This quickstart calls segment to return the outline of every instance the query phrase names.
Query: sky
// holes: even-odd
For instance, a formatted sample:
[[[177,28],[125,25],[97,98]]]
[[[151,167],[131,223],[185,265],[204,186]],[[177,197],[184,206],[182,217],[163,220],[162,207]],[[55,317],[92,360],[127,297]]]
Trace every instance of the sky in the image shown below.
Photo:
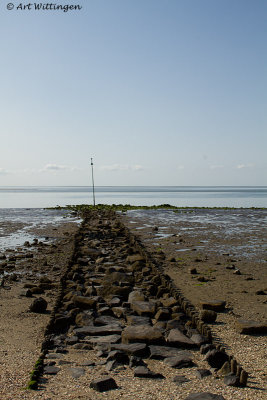
[[[27,1],[2,0],[0,6],[0,186],[37,185],[91,185],[90,160],[93,156],[95,186],[138,185],[205,185],[226,186],[267,185],[267,137],[266,86],[267,1],[263,0],[60,0],[55,5],[79,5],[81,9],[64,11],[59,9],[35,10],[35,4]]]

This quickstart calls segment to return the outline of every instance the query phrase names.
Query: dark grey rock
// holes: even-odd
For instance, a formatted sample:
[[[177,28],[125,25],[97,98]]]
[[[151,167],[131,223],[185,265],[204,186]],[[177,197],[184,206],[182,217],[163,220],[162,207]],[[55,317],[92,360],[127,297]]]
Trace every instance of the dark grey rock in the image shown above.
[[[56,375],[60,370],[60,368],[53,366],[48,365],[44,367],[43,373],[45,374],[52,375]]]
[[[94,362],[90,360],[86,360],[83,362],[79,364],[82,366],[90,366],[90,367],[95,365],[95,362]]]
[[[70,336],[72,337],[67,337],[65,341],[66,344],[69,345],[74,345],[79,342],[77,341],[79,340],[77,336]]]
[[[148,349],[146,344],[144,343],[136,343],[126,344],[120,343],[118,344],[114,344],[110,345],[110,349],[113,350],[120,350],[129,355],[129,356],[144,357],[148,354]]]
[[[108,354],[107,359],[107,361],[115,360],[117,363],[124,364],[128,364],[129,362],[129,356],[122,351],[118,350],[113,350]]]
[[[47,307],[47,301],[41,297],[35,299],[34,300],[30,306],[30,311],[37,313],[44,313],[46,311]]]
[[[116,343],[120,342],[121,338],[121,336],[119,335],[114,334],[114,335],[101,336],[97,336],[91,337],[90,338],[86,340],[89,344],[96,344],[105,343],[109,344]]]
[[[214,311],[212,310],[202,310],[200,314],[200,316],[201,320],[208,323],[212,323],[216,321],[217,315],[218,314]]]
[[[233,374],[229,374],[224,377],[224,384],[228,385],[226,386],[231,386],[238,387],[240,384],[239,377]]]
[[[176,375],[172,380],[174,383],[179,384],[185,383],[191,381],[183,375]]]
[[[169,333],[166,339],[167,343],[174,346],[187,347],[185,348],[190,347],[188,348],[196,347],[196,344],[190,339],[186,336],[178,329],[172,329]]]
[[[267,323],[263,323],[251,320],[244,320],[240,319],[236,321],[236,328],[239,333],[244,334],[248,334],[246,335],[253,334],[266,334],[267,332]]]
[[[79,337],[88,336],[97,336],[119,334],[123,331],[122,330],[121,326],[117,325],[110,325],[96,326],[88,325],[90,326],[81,327],[83,328],[74,329],[74,333]]]
[[[206,354],[209,351],[215,349],[215,346],[212,344],[205,344],[201,345],[200,349],[200,353],[202,354]]]
[[[191,357],[180,355],[182,356],[170,357],[164,359],[164,363],[174,368],[180,369],[181,368],[186,368],[194,366],[194,364]]]
[[[104,392],[110,390],[117,389],[118,387],[114,379],[110,377],[106,376],[108,377],[103,377],[93,381],[91,381],[90,386],[90,387],[99,392]]]
[[[229,359],[228,355],[224,352],[214,349],[215,350],[211,350],[206,354],[205,359],[209,364],[211,367],[215,368],[220,369],[226,361],[229,361]]]
[[[130,356],[129,361],[129,367],[132,368],[139,366],[146,366],[146,365],[143,360],[142,358],[134,356]]]
[[[197,378],[202,379],[205,377],[206,377],[211,375],[211,371],[207,369],[197,369],[195,372],[195,373],[197,377]]]
[[[172,357],[181,356],[181,355],[189,357],[193,355],[188,351],[184,351],[180,349],[178,349],[174,347],[162,346],[150,345],[149,348],[150,354],[150,358],[153,359],[163,359],[168,357]]]
[[[135,368],[134,372],[134,376],[137,377],[141,378],[156,379],[161,379],[165,377],[162,374],[156,373],[148,369],[147,367],[143,366],[139,366]]]

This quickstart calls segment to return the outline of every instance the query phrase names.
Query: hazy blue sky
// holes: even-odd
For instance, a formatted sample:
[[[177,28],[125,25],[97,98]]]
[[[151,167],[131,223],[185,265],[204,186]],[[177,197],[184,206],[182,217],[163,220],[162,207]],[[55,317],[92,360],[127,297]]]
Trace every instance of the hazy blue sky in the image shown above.
[[[8,0],[2,0],[0,7],[0,46],[1,56],[0,71],[1,89],[0,108],[1,112],[0,127],[0,185],[86,185],[91,184],[90,157],[94,157],[95,185],[267,185],[266,82],[267,0],[59,0],[57,4],[80,4],[83,10],[65,12],[58,10],[37,11],[15,9],[20,4],[26,5],[29,1],[14,1],[14,10],[7,10]]]

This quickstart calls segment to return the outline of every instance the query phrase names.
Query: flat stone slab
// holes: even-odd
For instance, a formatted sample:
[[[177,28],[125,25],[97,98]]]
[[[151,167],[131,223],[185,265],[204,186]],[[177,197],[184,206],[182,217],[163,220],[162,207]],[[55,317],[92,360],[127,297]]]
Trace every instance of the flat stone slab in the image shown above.
[[[74,328],[74,332],[78,337],[81,336],[91,336],[89,335],[95,336],[106,335],[119,334],[122,332],[122,327],[118,325],[113,325],[109,324],[111,325],[95,326],[86,326],[81,328],[75,329]]]
[[[114,334],[116,335],[98,336],[94,337],[90,337],[90,338],[86,340],[86,342],[94,344],[105,343],[111,344],[114,343],[118,343],[121,339],[121,337],[122,336]]]
[[[90,383],[90,387],[99,392],[103,392],[115,389],[119,388],[118,387],[114,379],[110,377],[106,376],[108,377],[103,377],[93,381]]]
[[[149,348],[150,354],[150,358],[153,359],[163,359],[168,357],[172,357],[181,356],[181,355],[191,357],[192,355],[192,353],[188,351],[184,351],[173,347],[163,346],[150,345]]]
[[[44,369],[43,373],[45,374],[52,375],[56,375],[60,370],[60,368],[53,366],[45,366]]]
[[[174,346],[187,347],[196,347],[196,345],[191,339],[186,336],[178,329],[172,329],[169,333],[166,340],[168,343]]]
[[[244,320],[241,319],[237,320],[235,325],[237,330],[240,334],[266,334],[267,332],[267,323],[261,323],[256,321],[250,320]]]
[[[200,305],[202,309],[207,310],[212,310],[218,312],[222,312],[225,310],[226,302],[223,300],[212,300],[208,301],[204,301],[200,302]]]
[[[143,366],[139,366],[134,369],[134,375],[135,377],[153,379],[163,379],[164,377],[162,374],[158,373],[156,373],[148,369],[147,367]]]
[[[120,321],[115,317],[107,315],[103,315],[94,319],[94,325],[98,326],[109,325],[114,325],[123,326],[121,321]]]
[[[110,350],[118,350],[122,351],[130,356],[132,356],[143,357],[147,352],[147,345],[144,343],[133,343],[129,344],[120,343],[116,344],[112,344],[110,347]]]
[[[194,366],[194,364],[191,357],[180,355],[182,356],[170,357],[164,359],[164,363],[170,366],[170,367],[179,369],[182,368],[186,368]]]
[[[137,342],[153,344],[153,343],[158,344],[159,344],[164,341],[164,338],[162,332],[158,329],[151,326],[143,325],[139,325],[137,326],[130,326],[126,327],[122,333],[122,343],[133,343]]]
[[[223,396],[210,393],[211,392],[203,392],[202,393],[198,393],[190,394],[187,398],[186,396],[185,400],[225,400],[225,398]]]

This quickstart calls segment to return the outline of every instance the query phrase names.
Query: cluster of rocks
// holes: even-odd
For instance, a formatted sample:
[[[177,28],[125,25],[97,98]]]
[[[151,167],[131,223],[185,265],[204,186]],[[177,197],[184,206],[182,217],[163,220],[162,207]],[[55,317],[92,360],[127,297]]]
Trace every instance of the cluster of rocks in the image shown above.
[[[146,362],[147,358],[161,360],[167,365],[177,369],[195,367],[193,352],[198,348],[211,368],[208,370],[198,369],[198,377],[202,378],[214,372],[224,377],[226,385],[245,386],[247,381],[247,373],[239,366],[234,358],[228,356],[222,347],[213,345],[211,331],[204,321],[216,320],[216,312],[212,310],[203,310],[203,314],[199,316],[194,308],[181,294],[169,278],[136,238],[115,218],[114,214],[92,212],[85,220],[75,240],[75,248],[72,259],[61,280],[60,292],[46,330],[40,360],[33,374],[32,387],[36,387],[39,374],[56,374],[61,368],[55,365],[60,353],[67,353],[69,348],[88,350],[95,349],[107,371],[123,368],[126,364],[133,368],[135,377],[155,379],[164,379],[163,375],[154,372],[149,369]],[[91,382],[91,387],[99,391],[117,388],[116,382],[111,378],[106,376]],[[188,399],[223,399],[222,395],[202,394],[189,395]],[[82,368],[73,368],[73,376],[80,376],[85,372]]]

